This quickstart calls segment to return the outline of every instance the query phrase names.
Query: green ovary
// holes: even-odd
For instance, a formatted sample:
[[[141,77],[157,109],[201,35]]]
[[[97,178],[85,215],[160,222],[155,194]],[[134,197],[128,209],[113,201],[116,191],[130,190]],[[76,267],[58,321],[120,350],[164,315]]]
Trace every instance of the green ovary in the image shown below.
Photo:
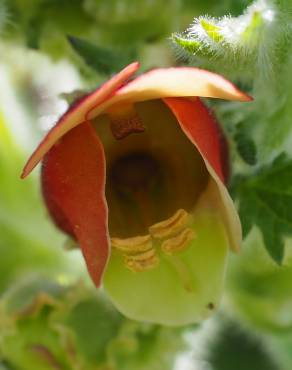
[[[194,230],[195,237],[183,251],[177,252],[170,256],[161,252],[159,241],[154,241],[153,245],[159,256],[160,262],[158,266],[151,269],[139,272],[130,271],[125,265],[123,255],[118,251],[113,251],[104,278],[104,287],[114,303],[123,314],[133,319],[152,322],[160,324],[176,326],[199,322],[205,318],[217,308],[222,293],[228,250],[228,243],[224,227],[218,214],[202,210],[193,214],[193,220],[189,226]]]

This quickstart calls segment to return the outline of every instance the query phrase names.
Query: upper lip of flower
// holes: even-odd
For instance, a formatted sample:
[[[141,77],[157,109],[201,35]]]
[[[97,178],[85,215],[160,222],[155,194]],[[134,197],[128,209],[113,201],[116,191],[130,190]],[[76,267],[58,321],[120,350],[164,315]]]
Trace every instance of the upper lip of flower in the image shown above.
[[[217,98],[242,101],[251,101],[252,97],[240,91],[231,83],[219,75],[212,73],[208,71],[190,67],[184,67],[157,69],[148,72],[140,76],[126,84],[126,81],[136,73],[140,66],[138,62],[134,62],[128,66],[99,88],[92,93],[88,95],[65,113],[54,127],[47,135],[31,156],[25,166],[21,177],[25,178],[40,161],[49,149],[67,132],[75,126],[100,114],[111,106],[119,102],[126,101],[131,101],[133,102],[168,97],[192,97],[196,96]]]
[[[131,103],[154,99],[163,99],[176,118],[185,134],[196,147],[204,160],[209,173],[216,182],[221,199],[224,219],[229,236],[231,247],[236,250],[241,240],[241,229],[239,219],[231,199],[223,183],[224,177],[220,152],[220,132],[207,110],[198,100],[182,99],[182,97],[191,97],[200,96],[242,101],[251,101],[251,97],[239,91],[236,87],[219,75],[203,70],[185,67],[177,68],[156,69],[142,75],[127,83],[126,82],[139,68],[139,63],[132,63],[95,91],[79,101],[76,105],[72,106],[50,131],[29,159],[22,174],[22,178],[26,177],[42,158],[49,152],[51,159],[46,157],[45,172],[43,179],[43,187],[52,190],[55,181],[62,176],[62,169],[59,175],[57,166],[62,165],[62,159],[57,158],[58,149],[53,153],[49,150],[62,138],[66,142],[65,134],[80,124],[91,120],[115,106],[122,103]],[[75,173],[74,163],[70,165],[68,177],[72,176],[70,182],[79,175],[79,192],[87,192],[89,184],[95,187],[95,193],[91,191],[90,198],[82,197],[86,204],[78,205],[76,198],[74,205],[72,199],[77,197],[74,187],[70,188],[72,198],[65,201],[64,189],[60,190],[59,183],[55,190],[58,197],[51,196],[45,189],[45,196],[52,198],[48,202],[65,220],[72,222],[62,229],[74,229],[74,233],[79,241],[90,273],[95,283],[99,285],[104,268],[108,258],[109,240],[107,222],[107,208],[104,191],[105,187],[105,160],[102,145],[91,127],[87,124],[74,139],[77,146],[81,143],[83,134],[87,135],[84,139],[88,148],[82,155],[93,172],[88,179],[84,168],[79,174]],[[81,159],[69,149],[63,156],[68,164],[73,153],[72,161],[77,162]],[[192,128],[192,124],[197,117],[201,114],[202,125],[198,128]],[[67,208],[65,212],[55,199],[62,197]],[[93,154],[100,160],[99,168],[90,160]],[[88,207],[90,215],[82,214]]]

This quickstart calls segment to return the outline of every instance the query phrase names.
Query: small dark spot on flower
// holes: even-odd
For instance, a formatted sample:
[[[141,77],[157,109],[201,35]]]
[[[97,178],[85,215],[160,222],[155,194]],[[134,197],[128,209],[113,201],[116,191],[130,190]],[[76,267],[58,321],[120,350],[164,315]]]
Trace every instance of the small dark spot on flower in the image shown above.
[[[216,307],[215,306],[211,301],[210,303],[208,303],[207,307],[208,309],[212,310]]]

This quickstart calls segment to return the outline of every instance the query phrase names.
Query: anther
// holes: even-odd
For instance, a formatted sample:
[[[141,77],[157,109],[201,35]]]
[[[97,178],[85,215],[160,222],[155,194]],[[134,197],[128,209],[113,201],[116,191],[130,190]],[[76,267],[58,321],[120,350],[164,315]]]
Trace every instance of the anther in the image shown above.
[[[140,236],[123,239],[117,238],[111,238],[111,246],[116,249],[126,254],[133,254],[141,252],[144,252],[152,248],[152,242],[150,234],[145,236]]]
[[[151,249],[145,252],[140,253],[133,255],[128,256],[127,258],[132,260],[139,261],[144,261],[149,259],[153,257],[156,253],[154,249],[152,247]]]
[[[159,257],[154,253],[153,255],[147,258],[140,260],[138,260],[134,258],[127,257],[125,260],[125,264],[127,268],[133,272],[141,272],[149,270],[154,268],[158,266],[159,262]]]
[[[188,214],[185,210],[181,209],[179,209],[173,216],[168,219],[150,226],[149,231],[150,233],[154,238],[163,239],[171,237],[175,235],[184,228],[187,224],[188,219],[189,215]]]
[[[162,242],[161,247],[161,249],[165,254],[170,255],[180,252],[184,250],[188,247],[190,241],[194,239],[195,235],[194,231],[189,228],[185,228],[181,233],[176,236],[166,240]]]

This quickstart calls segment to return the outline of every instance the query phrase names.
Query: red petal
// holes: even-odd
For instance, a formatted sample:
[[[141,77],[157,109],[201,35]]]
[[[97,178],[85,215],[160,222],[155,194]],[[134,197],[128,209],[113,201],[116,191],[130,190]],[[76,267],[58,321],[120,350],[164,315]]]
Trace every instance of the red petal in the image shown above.
[[[23,178],[27,176],[38,163],[50,148],[67,132],[77,125],[85,121],[87,113],[91,108],[100,104],[106,100],[132,76],[136,72],[139,67],[139,63],[132,63],[105,83],[99,88],[76,103],[64,114],[58,122],[48,133],[29,159],[25,166],[21,177]]]
[[[217,185],[221,200],[223,216],[223,220],[226,226],[227,231],[231,247],[235,250],[238,250],[241,243],[241,227],[239,218],[232,200],[224,184],[225,176],[225,161],[224,154],[226,149],[219,126],[210,112],[198,98],[192,100],[184,98],[165,98],[164,101],[176,117],[180,126],[189,139],[197,148],[201,154],[206,164],[208,171],[215,181]]]
[[[58,226],[62,229],[76,238],[80,245],[91,277],[98,287],[109,255],[108,218],[108,212],[105,197],[105,180],[106,176],[104,150],[101,143],[90,123],[84,123],[71,130],[57,143],[51,149],[44,158],[42,173],[43,192],[49,210]]]
[[[176,117],[182,129],[199,150],[204,158],[208,161],[218,175],[222,182],[226,182],[228,157],[223,158],[223,154],[227,155],[225,141],[220,128],[215,119],[207,108],[201,101],[199,98],[191,100],[182,98],[165,98],[164,101],[172,111]]]

